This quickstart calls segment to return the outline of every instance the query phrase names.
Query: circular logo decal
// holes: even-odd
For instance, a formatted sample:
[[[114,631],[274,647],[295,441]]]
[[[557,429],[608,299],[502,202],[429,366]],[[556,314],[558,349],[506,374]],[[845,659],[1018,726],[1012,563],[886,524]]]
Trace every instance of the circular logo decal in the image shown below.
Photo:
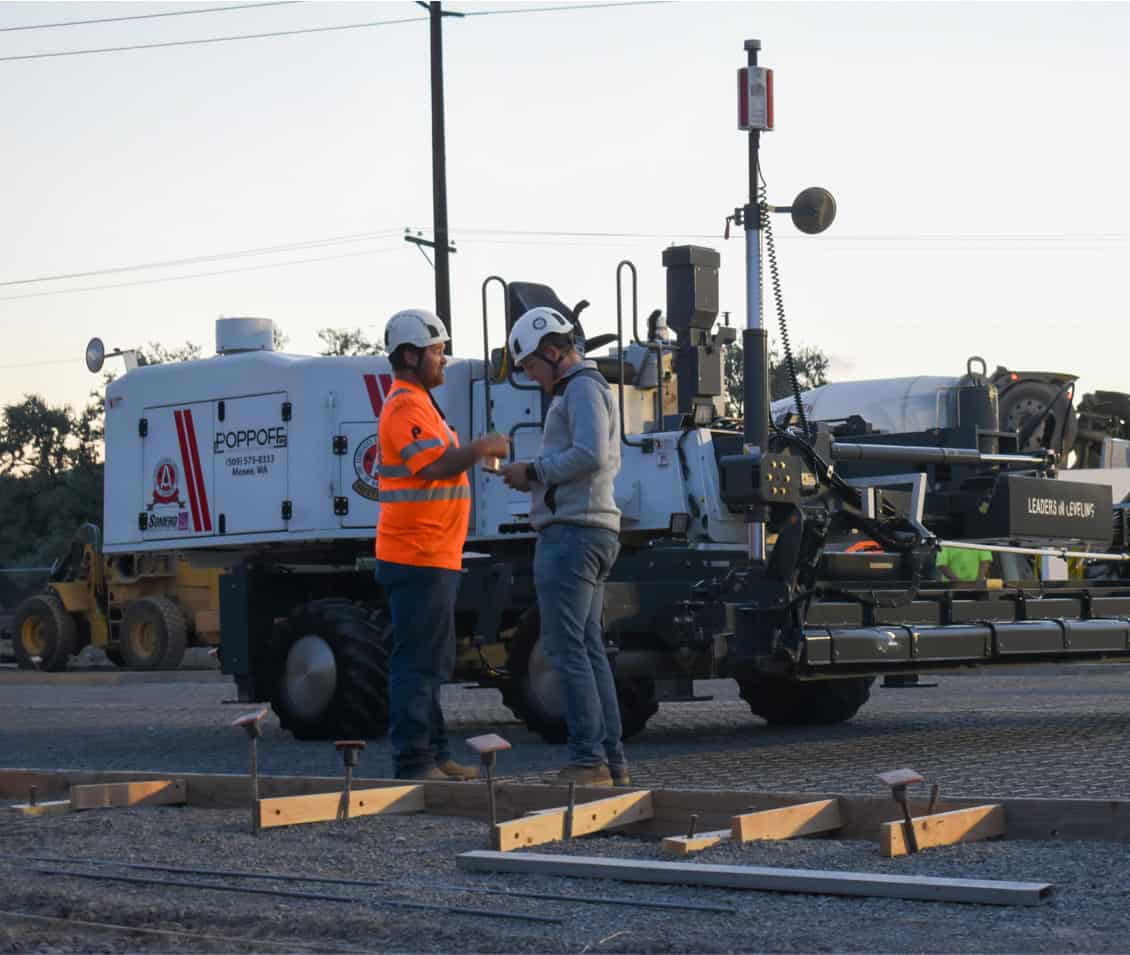
[[[378,500],[378,481],[379,455],[378,436],[374,434],[367,437],[359,443],[354,453],[353,462],[357,479],[352,486],[355,493],[369,500]]]
[[[163,505],[177,502],[178,494],[178,475],[175,463],[170,458],[161,458],[154,469],[153,482],[153,503]]]
[[[547,327],[547,320],[541,316],[537,316],[532,323],[532,327],[536,330],[541,330]]]

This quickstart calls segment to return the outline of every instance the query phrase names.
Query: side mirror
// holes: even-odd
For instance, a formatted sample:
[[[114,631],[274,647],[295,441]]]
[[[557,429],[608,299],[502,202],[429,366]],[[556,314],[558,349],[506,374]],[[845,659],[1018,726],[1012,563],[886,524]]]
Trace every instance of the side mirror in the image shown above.
[[[102,369],[105,359],[105,348],[104,344],[100,338],[94,337],[87,343],[85,354],[85,360],[88,370],[92,373],[98,373]]]

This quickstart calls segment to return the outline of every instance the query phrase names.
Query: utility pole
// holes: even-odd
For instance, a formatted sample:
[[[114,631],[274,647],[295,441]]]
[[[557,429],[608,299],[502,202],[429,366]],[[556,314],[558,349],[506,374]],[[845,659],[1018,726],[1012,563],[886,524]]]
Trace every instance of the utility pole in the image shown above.
[[[445,15],[462,15],[444,13],[440,2],[420,3],[429,10],[430,20],[431,102],[432,124],[433,192],[433,237],[435,253],[435,288],[436,312],[450,337],[445,349],[448,354],[452,354],[451,331],[452,322],[449,267],[449,242],[447,208],[442,41],[442,20]]]

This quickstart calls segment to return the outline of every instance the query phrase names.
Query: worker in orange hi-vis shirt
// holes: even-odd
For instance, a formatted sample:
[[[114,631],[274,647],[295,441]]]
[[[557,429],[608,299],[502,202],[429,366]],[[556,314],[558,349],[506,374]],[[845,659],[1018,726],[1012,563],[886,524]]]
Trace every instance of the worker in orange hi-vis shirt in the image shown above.
[[[414,309],[393,314],[385,328],[385,345],[397,380],[382,410],[379,426],[379,516],[376,538],[376,578],[387,594],[392,621],[393,643],[389,670],[390,736],[397,778],[432,779],[470,779],[478,775],[477,768],[459,765],[451,757],[440,701],[440,690],[453,674],[456,647],[454,613],[470,511],[470,486],[466,472],[481,458],[503,458],[509,454],[509,441],[499,434],[487,434],[462,447],[429,391],[444,383],[446,329],[437,317],[427,310]]]

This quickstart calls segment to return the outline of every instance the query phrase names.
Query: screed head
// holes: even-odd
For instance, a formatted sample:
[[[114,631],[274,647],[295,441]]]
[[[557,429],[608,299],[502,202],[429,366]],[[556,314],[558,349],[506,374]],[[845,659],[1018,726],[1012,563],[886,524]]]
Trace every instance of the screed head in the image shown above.
[[[254,738],[261,735],[261,722],[266,716],[269,709],[265,707],[257,711],[245,714],[232,721],[232,726],[244,729],[250,737]]]
[[[497,734],[487,734],[466,739],[466,743],[472,750],[481,755],[512,749],[510,743]]]
[[[924,778],[918,773],[911,769],[900,769],[878,774],[877,778],[886,785],[891,787],[904,786],[915,783],[922,782]]]

